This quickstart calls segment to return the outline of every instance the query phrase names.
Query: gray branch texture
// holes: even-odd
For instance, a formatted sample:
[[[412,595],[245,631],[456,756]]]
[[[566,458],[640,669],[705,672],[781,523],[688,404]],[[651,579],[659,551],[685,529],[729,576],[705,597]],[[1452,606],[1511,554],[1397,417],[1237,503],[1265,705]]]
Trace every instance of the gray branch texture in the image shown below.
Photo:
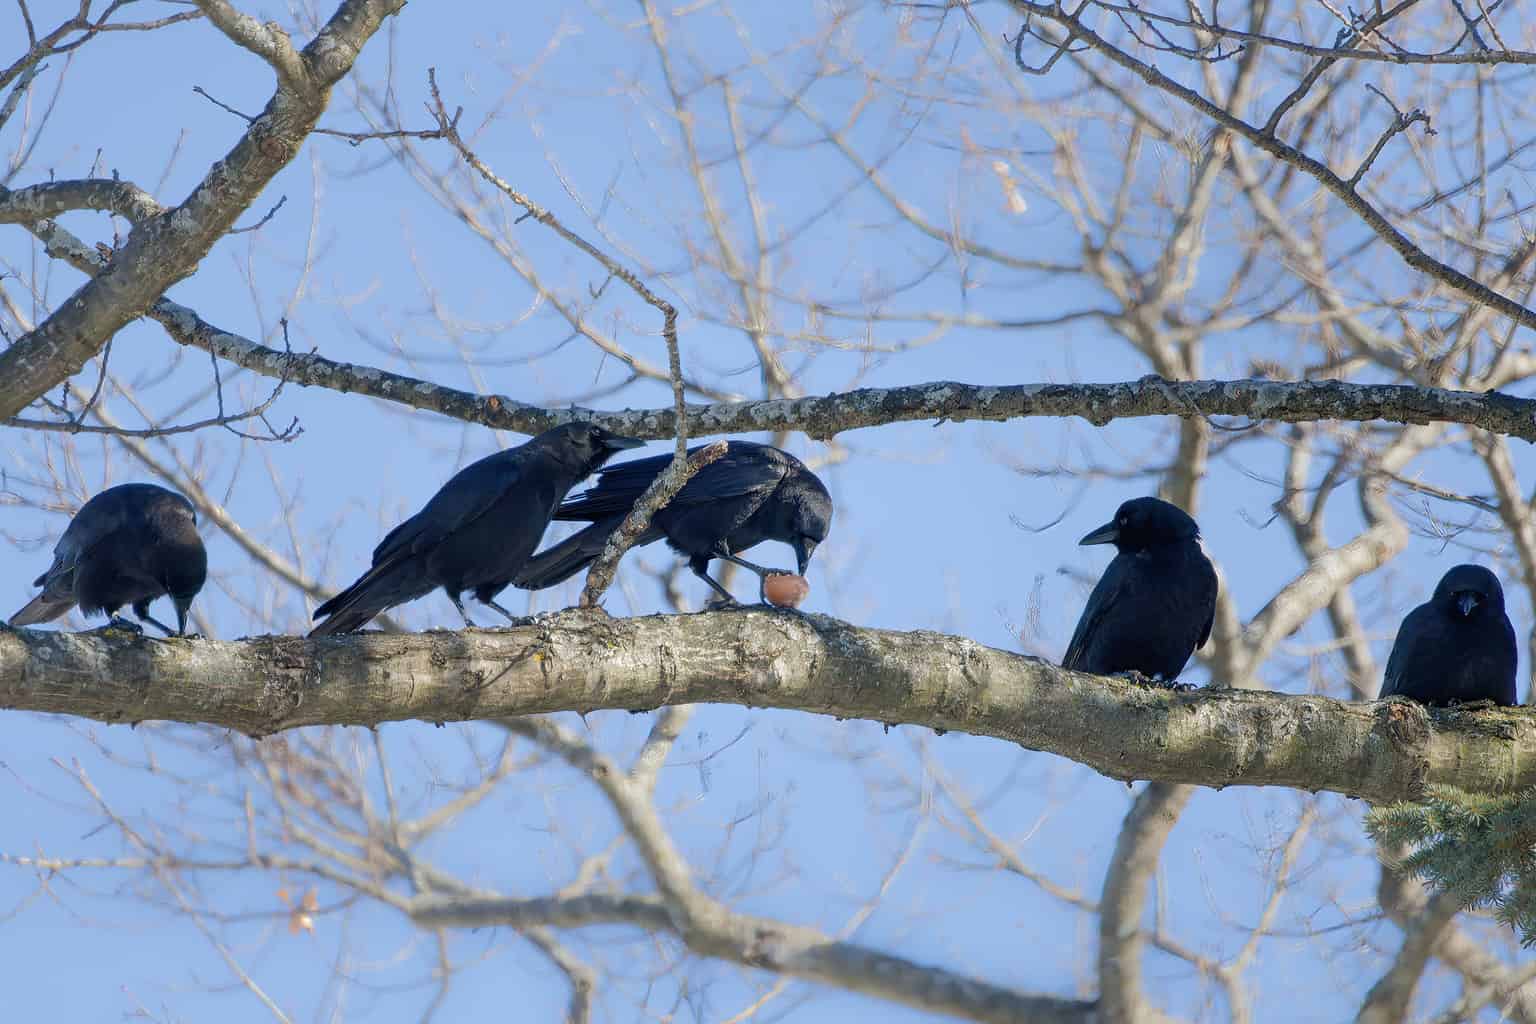
[[[687,434],[694,438],[728,433],[797,430],[822,441],[845,431],[909,421],[1003,421],[1033,417],[1080,417],[1097,426],[1119,419],[1155,416],[1194,418],[1225,416],[1288,422],[1338,421],[1381,421],[1402,424],[1457,423],[1536,442],[1536,400],[1501,394],[1398,384],[1363,384],[1332,380],[1290,382],[1263,380],[1169,380],[1154,375],[1119,383],[1035,383],[991,386],[939,381],[892,388],[866,388],[821,396],[687,405]],[[179,343],[201,348],[257,373],[303,385],[352,392],[494,428],[534,434],[571,420],[590,420],[618,433],[657,440],[674,437],[676,414],[672,408],[604,411],[575,407],[553,409],[503,396],[483,396],[372,367],[334,361],[318,355],[282,353],[205,324],[187,309],[174,316],[156,316]]]
[[[156,719],[221,726],[257,736],[315,724],[373,725],[392,720],[459,721],[564,711],[647,710],[667,705],[715,702],[787,709],[990,736],[1072,759],[1111,777],[1209,786],[1279,786],[1340,793],[1377,802],[1416,798],[1431,783],[1480,792],[1536,785],[1536,720],[1522,710],[1431,711],[1401,700],[1367,703],[1219,688],[1180,693],[1065,671],[1044,662],[948,635],[858,628],[831,618],[760,608],[687,615],[613,619],[600,612],[573,611],[541,617],[511,629],[365,635],[317,640],[275,635],[232,642],[150,640],[101,631],[79,634],[8,629],[0,633],[0,706],[122,722]]]

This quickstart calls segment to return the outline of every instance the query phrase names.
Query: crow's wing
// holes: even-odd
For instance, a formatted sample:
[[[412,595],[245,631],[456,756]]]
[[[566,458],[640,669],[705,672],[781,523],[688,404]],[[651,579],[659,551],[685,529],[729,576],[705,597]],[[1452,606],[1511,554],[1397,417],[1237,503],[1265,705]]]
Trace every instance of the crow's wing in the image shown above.
[[[1213,599],[1211,612],[1207,616],[1196,644],[1196,649],[1203,649],[1210,637],[1213,628],[1214,620],[1214,601]]]
[[[1203,546],[1196,543],[1196,571],[1203,576],[1208,585],[1207,609],[1205,619],[1195,649],[1203,649],[1210,637],[1213,627],[1217,593],[1219,585],[1214,566],[1204,551]]]
[[[1402,694],[1409,681],[1404,677],[1415,657],[1417,646],[1426,639],[1425,634],[1432,624],[1434,611],[1430,605],[1421,605],[1413,610],[1405,617],[1396,637],[1384,673],[1382,685],[1378,697],[1383,698],[1396,694]]]
[[[466,467],[449,480],[418,513],[391,530],[374,550],[372,559],[375,566],[430,549],[441,542],[459,528],[483,515],[519,484],[523,476],[524,462],[520,448],[491,455]]]
[[[1090,594],[1062,661],[1062,667],[1077,670],[1107,614],[1124,592],[1127,576],[1130,570],[1125,556],[1117,555],[1111,562]]]
[[[50,621],[66,613],[76,603],[75,574],[81,560],[92,549],[142,514],[131,492],[114,488],[96,495],[78,510],[56,543],[51,565],[32,582],[43,590],[11,617],[11,624],[21,626]]]
[[[777,449],[743,442],[730,442],[727,453],[697,472],[670,503],[674,508],[707,504],[758,493],[769,494],[784,479],[789,467]],[[602,470],[597,485],[562,504],[555,519],[592,521],[614,515],[626,514],[654,479],[670,464],[672,456],[665,455],[623,463]]]
[[[100,494],[87,501],[74,516],[56,543],[53,562],[47,570],[34,581],[34,586],[46,586],[55,581],[61,581],[72,572],[85,554],[113,533],[129,525],[131,521],[141,517],[139,509],[123,495],[108,491]]]

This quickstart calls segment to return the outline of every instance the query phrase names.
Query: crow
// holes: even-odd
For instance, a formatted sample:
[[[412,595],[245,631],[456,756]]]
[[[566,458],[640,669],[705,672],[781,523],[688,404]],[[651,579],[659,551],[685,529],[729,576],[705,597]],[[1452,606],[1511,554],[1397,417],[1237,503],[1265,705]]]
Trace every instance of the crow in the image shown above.
[[[1490,700],[1502,706],[1516,706],[1516,672],[1518,661],[1516,634],[1505,611],[1503,590],[1495,574],[1480,566],[1465,564],[1453,567],[1439,581],[1430,600],[1413,609],[1403,620],[1389,657],[1380,696],[1401,696],[1432,705]]]
[[[720,557],[757,574],[761,580],[777,572],[741,559],[735,554],[768,539],[788,543],[796,552],[798,572],[803,576],[816,548],[828,535],[833,515],[833,501],[823,483],[795,457],[775,447],[746,441],[729,441],[724,455],[701,468],[654,518],[635,546],[665,538],[669,546],[688,558],[690,569],[728,604],[736,604],[730,593],[707,572],[710,560]],[[514,582],[529,590],[557,585],[597,559],[609,537],[652,481],[668,467],[672,456],[659,456],[617,464],[601,471],[598,484],[564,503],[555,514],[556,520],[585,521],[592,524],[531,558]]]
[[[1215,570],[1200,544],[1198,523],[1181,509],[1155,497],[1130,499],[1119,507],[1114,520],[1080,539],[1080,545],[1113,544],[1118,551],[1090,595],[1062,662],[1064,668],[1103,675],[1132,672],[1171,683],[1180,674],[1194,650],[1205,645],[1212,627],[1218,585]]]
[[[512,620],[514,616],[495,601],[537,546],[555,511],[570,489],[601,466],[617,451],[639,447],[645,442],[620,436],[583,421],[552,428],[520,446],[478,460],[455,474],[418,513],[389,532],[373,552],[371,568],[354,583],[315,609],[314,619],[324,619],[309,636],[351,633],[386,609],[422,597],[441,586],[469,628],[474,625],[463,608],[461,593],[472,589],[475,599]]]
[[[43,591],[10,618],[11,626],[24,626],[55,620],[77,605],[85,615],[108,614],[110,626],[141,633],[143,628],[116,615],[119,608],[130,605],[136,617],[170,635],[185,636],[189,607],[207,580],[207,554],[196,528],[196,513],[190,501],[180,494],[153,484],[131,483],[111,487],[92,497],[79,509],[56,544],[51,566],[32,583]],[[165,595],[171,596],[178,620],[175,632],[148,614],[151,601]]]

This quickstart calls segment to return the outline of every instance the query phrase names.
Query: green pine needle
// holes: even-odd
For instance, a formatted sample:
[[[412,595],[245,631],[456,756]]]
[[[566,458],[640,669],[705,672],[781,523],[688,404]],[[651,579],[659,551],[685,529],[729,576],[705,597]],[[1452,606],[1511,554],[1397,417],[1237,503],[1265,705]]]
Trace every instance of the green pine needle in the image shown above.
[[[1426,881],[1432,888],[1450,893],[1465,908],[1490,907],[1498,919],[1515,930],[1526,947],[1536,945],[1536,833],[1536,789],[1505,795],[1475,794],[1439,785],[1430,789],[1423,804],[1401,803],[1372,810],[1366,817],[1367,830],[1379,843],[1411,849],[1400,865],[1403,870]]]

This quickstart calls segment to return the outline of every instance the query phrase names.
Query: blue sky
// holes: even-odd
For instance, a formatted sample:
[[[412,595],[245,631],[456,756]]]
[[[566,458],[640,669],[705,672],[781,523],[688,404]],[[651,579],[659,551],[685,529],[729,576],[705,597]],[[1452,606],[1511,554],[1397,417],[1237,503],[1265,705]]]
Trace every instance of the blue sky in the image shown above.
[[[734,906],[838,930],[910,850],[858,940],[1033,991],[1092,992],[1093,923],[1021,878],[986,866],[933,779],[935,769],[985,805],[986,820],[1046,877],[1094,898],[1131,791],[1078,766],[1001,742],[788,713],[711,706],[698,713],[678,749],[663,784],[661,800],[694,864],[718,867]],[[849,121],[869,82],[903,82],[921,53],[893,14],[872,6],[811,47],[823,14],[815,4],[739,13],[765,68],[757,74],[724,8],[677,18],[672,51],[733,240],[749,247],[753,220],[711,68],[740,74],[742,115],[762,133],[750,150],[780,300],[772,337],[805,393],[943,379],[983,383],[1130,379],[1149,372],[1147,361],[1095,319],[1035,331],[955,330],[903,352],[801,345],[806,296],[850,310],[1032,317],[1106,306],[1107,296],[1080,281],[958,257],[901,220],[803,114],[778,115],[779,87],[798,89],[834,124]],[[220,326],[275,344],[285,314],[295,347],[522,400],[653,407],[669,400],[660,383],[622,384],[622,366],[570,332],[498,253],[419,187],[383,146],[314,137],[243,222],[288,199],[262,230],[225,239],[171,296]],[[996,646],[1057,657],[1107,553],[1074,542],[1151,483],[1083,473],[1169,458],[1172,424],[1034,421],[901,425],[842,435],[839,452],[795,434],[787,446],[807,459],[836,458],[822,473],[838,502],[837,523],[814,564],[809,609],[874,627],[957,631]],[[500,174],[644,272],[683,308],[684,367],[723,392],[760,394],[755,358],[743,333],[719,322],[736,301],[715,271],[697,269],[690,254],[712,251],[656,59],[630,5],[451,13],[414,3],[368,49],[355,82],[380,97],[388,71],[405,124],[425,128],[426,68],[435,66],[449,104],[463,104],[476,149]],[[522,439],[351,396],[286,387],[271,418],[304,427],[292,443],[255,443],[216,429],[150,447],[180,456],[254,536],[332,587],[356,577],[376,540],[465,462]],[[79,870],[50,878],[0,869],[0,957],[11,965],[10,1006],[21,1019],[270,1020],[162,887],[131,873]],[[115,172],[175,203],[238,135],[242,123],[192,90],[254,112],[271,92],[269,71],[197,22],[153,34],[108,35],[49,65],[30,101],[34,120],[63,83],[40,139],[8,125],[0,145],[34,147],[9,184]],[[66,857],[129,855],[131,847],[91,809],[68,770],[78,762],[122,815],[185,826],[187,844],[239,843],[238,801],[252,782],[237,739],[178,727],[124,728],[15,713],[0,717],[8,826],[0,851]],[[1049,100],[1072,80],[1004,79],[972,33],[949,26],[938,36],[956,55],[948,77],[880,98],[855,121],[849,140],[925,216],[1031,260],[1075,260],[1082,245],[1069,215],[1026,188],[1028,210],[1010,214],[987,155],[1001,150],[1048,175],[1047,135],[980,102],[1008,91]],[[288,936],[275,894],[272,875],[204,873],[189,902],[236,918],[211,925],[294,1020],[418,1020],[433,997],[431,946],[392,910],[362,903],[321,915],[317,935]],[[1304,879],[1253,969],[1255,1001],[1299,1020],[1338,1019],[1338,988],[1353,1007],[1397,944],[1390,926],[1308,936],[1368,909],[1376,877],[1354,803],[1326,798],[1302,858]],[[1170,933],[1212,956],[1233,953],[1265,899],[1259,874],[1294,823],[1301,797],[1289,792],[1200,792],[1164,853],[1158,902]],[[473,882],[526,896],[569,881],[570,847],[599,847],[615,826],[579,778],[547,764],[517,775],[493,800],[428,846],[440,864]],[[1213,460],[1198,519],[1245,619],[1301,565],[1283,524],[1270,522],[1283,448],[1256,438]],[[0,455],[22,503],[0,504],[0,574],[19,608],[65,518],[30,506],[50,472],[77,495],[146,475],[114,442],[3,430]],[[482,1019],[518,1006],[530,1021],[560,1019],[566,990],[542,958],[503,932],[454,935],[455,976],[439,1019]],[[594,928],[573,947],[616,973],[601,1019],[626,1020],[649,982],[651,1014],[680,1001],[698,1019],[723,1020],[746,1004],[759,977],[708,963],[649,979],[658,957],[629,959],[631,933]],[[210,529],[215,574],[198,607],[217,638],[301,629],[311,606]],[[180,420],[212,410],[207,360],[140,322],[118,334],[110,364],[154,414]],[[378,730],[403,795],[424,805],[444,799],[443,779],[473,774],[472,744],[499,745],[492,727],[400,723]],[[1398,620],[1462,554],[1417,535],[1400,561],[1356,586],[1381,661]],[[64,299],[79,281],[13,228],[0,235],[6,289],[31,318]],[[1269,326],[1219,335],[1205,353],[1206,376],[1245,376],[1254,357],[1294,360],[1315,338]],[[501,235],[561,295],[602,284],[598,269],[531,223]],[[774,1006],[795,1021],[922,1020],[866,999],[797,984]],[[653,313],[613,286],[592,316],[640,358],[665,365]],[[1338,661],[1293,653],[1328,636],[1311,622],[1264,674],[1273,686],[1341,693]],[[1214,995],[1185,965],[1151,953],[1146,982],[1163,1005],[1196,1015]],[[618,756],[643,740],[649,718],[612,711],[569,723]],[[1412,470],[1439,487],[1487,491],[1462,451],[1418,460]],[[616,615],[664,608],[655,581],[631,569],[608,600]],[[923,324],[846,320],[844,337],[897,346],[925,336]],[[1213,217],[1200,293],[1216,290],[1238,227]],[[399,612],[410,628],[454,626],[453,608],[437,594]],[[1345,540],[1360,526],[1351,488],[1330,506],[1329,538]],[[261,401],[272,384],[224,367],[227,400]],[[327,127],[361,129],[350,82],[337,89]],[[111,239],[105,218],[73,214],[65,222],[89,241]],[[1149,145],[1148,178],[1181,181],[1174,157]],[[349,729],[332,738],[370,765],[373,736]],[[528,599],[531,610],[568,604],[580,582]],[[1511,587],[1511,613],[1523,637],[1531,625],[1527,595]],[[446,145],[420,145],[428,170],[454,170]],[[1015,471],[1016,465],[1072,467],[1058,478]],[[754,560],[789,565],[789,550],[763,547]],[[630,558],[660,568],[671,556],[652,548]],[[110,410],[132,424],[134,409],[109,392]],[[15,11],[2,12],[0,38],[13,39]],[[291,24],[287,11],[245,8]]]

